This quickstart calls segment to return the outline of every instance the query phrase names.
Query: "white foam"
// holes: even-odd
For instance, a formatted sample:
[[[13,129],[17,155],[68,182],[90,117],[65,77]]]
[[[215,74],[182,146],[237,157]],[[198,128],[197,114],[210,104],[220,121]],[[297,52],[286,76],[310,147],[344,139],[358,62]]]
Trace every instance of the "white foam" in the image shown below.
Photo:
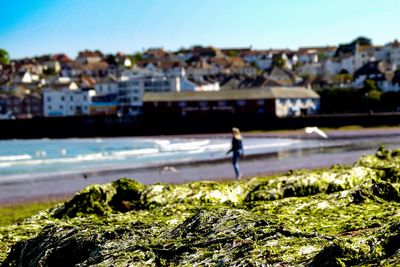
[[[183,142],[177,143],[161,144],[160,149],[160,151],[183,151],[196,150],[200,147],[208,145],[210,142],[210,140],[200,140],[202,141],[197,141]]]
[[[119,156],[131,156],[142,155],[155,154],[159,152],[159,149],[155,148],[148,148],[146,149],[141,149],[131,150],[123,151],[113,152],[112,155]]]
[[[26,154],[21,154],[23,155],[18,155],[4,156],[0,156],[0,161],[11,161],[24,160],[28,160],[32,158],[30,155]]]

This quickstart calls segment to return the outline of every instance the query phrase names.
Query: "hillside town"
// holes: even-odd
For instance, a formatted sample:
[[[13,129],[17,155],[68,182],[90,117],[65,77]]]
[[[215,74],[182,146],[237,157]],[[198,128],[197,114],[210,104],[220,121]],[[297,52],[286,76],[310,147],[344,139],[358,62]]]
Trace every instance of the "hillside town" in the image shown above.
[[[162,48],[152,48],[133,54],[105,54],[97,50],[93,51],[87,50],[82,51],[73,59],[64,54],[55,54],[19,59],[3,60],[0,66],[0,119],[27,119],[35,117],[59,117],[88,115],[92,116],[99,115],[138,116],[146,112],[151,113],[164,112],[167,108],[184,116],[191,112],[241,112],[245,110],[260,114],[264,113],[279,117],[296,116],[319,113],[320,101],[315,89],[342,88],[353,89],[362,88],[366,81],[372,81],[381,92],[400,91],[400,42],[395,40],[384,45],[374,45],[369,38],[359,37],[353,41],[335,46],[313,47],[301,47],[297,50],[285,49],[275,49],[259,50],[251,47],[239,48],[223,48],[196,46],[176,51],[166,51]]]

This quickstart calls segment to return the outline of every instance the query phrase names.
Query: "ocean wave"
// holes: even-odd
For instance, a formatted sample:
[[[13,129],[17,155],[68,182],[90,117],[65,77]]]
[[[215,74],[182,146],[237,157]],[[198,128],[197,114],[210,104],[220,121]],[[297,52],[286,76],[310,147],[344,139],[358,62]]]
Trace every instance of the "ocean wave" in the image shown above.
[[[112,155],[119,156],[132,156],[143,155],[154,154],[159,153],[159,149],[157,148],[148,148],[144,149],[128,150],[124,151],[112,152]]]
[[[202,140],[200,141],[193,141],[174,143],[163,143],[165,144],[157,143],[161,146],[159,148],[161,152],[168,151],[183,151],[196,150],[200,148],[201,147],[208,145],[210,142],[210,140]]]
[[[4,156],[0,156],[0,162],[3,161],[10,161],[27,160],[32,159],[32,156],[31,156],[27,154],[21,154],[23,155],[18,155]]]

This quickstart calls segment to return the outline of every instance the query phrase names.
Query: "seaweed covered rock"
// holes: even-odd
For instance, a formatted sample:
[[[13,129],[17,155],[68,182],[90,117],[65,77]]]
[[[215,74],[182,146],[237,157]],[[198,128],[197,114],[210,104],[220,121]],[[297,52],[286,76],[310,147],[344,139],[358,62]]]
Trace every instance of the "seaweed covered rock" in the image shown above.
[[[349,168],[334,166],[331,169],[311,172],[307,171],[302,171],[292,172],[287,175],[273,179],[260,181],[248,194],[246,198],[247,202],[275,200],[287,197],[298,197],[314,195],[320,193],[332,193],[347,190],[363,183],[369,182],[378,176],[374,170],[360,166]]]
[[[18,225],[0,227],[0,262],[4,266],[277,266],[395,266],[400,264],[400,198],[398,178],[399,154],[395,151],[379,149],[375,155],[364,156],[352,167],[335,166],[329,169],[313,171],[302,170],[275,177],[257,177],[246,180],[226,182],[196,182],[185,184],[162,184],[146,185],[124,178],[110,184],[90,186],[78,193],[69,201],[51,210],[42,212]]]
[[[97,244],[96,235],[85,235],[79,232],[77,227],[69,226],[55,226],[49,225],[44,228],[37,237],[16,244],[11,251],[9,256],[2,266],[73,266],[87,259],[96,248]]]
[[[91,214],[104,215],[110,212],[110,207],[107,205],[110,200],[110,196],[112,195],[113,187],[107,185],[105,186],[93,185],[86,188],[75,195],[73,199],[67,202],[62,206],[54,210],[54,218],[69,218],[79,216],[85,214]]]
[[[374,155],[368,155],[363,157],[358,161],[356,165],[366,167],[375,170],[380,179],[391,182],[396,183],[400,182],[400,149],[388,150],[387,151],[384,147],[380,147]]]

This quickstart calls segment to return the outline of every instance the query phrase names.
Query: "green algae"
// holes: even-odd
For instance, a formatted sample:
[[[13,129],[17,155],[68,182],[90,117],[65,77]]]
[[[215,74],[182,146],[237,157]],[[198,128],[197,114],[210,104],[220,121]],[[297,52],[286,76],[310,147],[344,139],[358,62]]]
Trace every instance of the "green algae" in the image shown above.
[[[400,208],[399,177],[400,151],[380,148],[375,155],[364,156],[357,163],[350,167],[335,166],[329,169],[313,171],[302,170],[275,177],[258,177],[246,180],[223,182],[195,182],[181,185],[167,184],[144,185],[126,178],[120,179],[110,184],[89,186],[70,200],[50,210],[41,212],[19,224],[0,228],[0,261],[3,266],[394,266],[400,263]]]

